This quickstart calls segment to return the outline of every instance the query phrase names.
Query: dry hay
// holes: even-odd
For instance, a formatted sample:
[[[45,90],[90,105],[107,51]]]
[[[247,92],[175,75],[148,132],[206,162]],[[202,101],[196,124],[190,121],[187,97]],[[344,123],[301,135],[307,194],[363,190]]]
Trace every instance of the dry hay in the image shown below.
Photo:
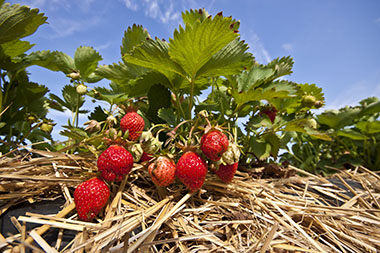
[[[380,250],[380,176],[362,167],[358,167],[350,171],[342,171],[328,178],[316,176],[294,168],[298,175],[281,179],[255,179],[250,172],[239,172],[231,184],[224,184],[210,173],[201,191],[193,194],[188,193],[181,184],[177,183],[167,189],[157,188],[153,185],[144,167],[136,164],[129,177],[120,183],[111,186],[113,195],[101,218],[91,223],[77,220],[72,196],[75,186],[84,180],[94,176],[96,171],[95,159],[90,156],[81,156],[30,150],[26,155],[9,158],[4,156],[0,157],[0,215],[20,202],[34,202],[44,199],[53,199],[64,196],[66,203],[57,214],[48,215],[29,213],[11,219],[20,233],[0,235],[0,250],[11,252],[22,251],[31,248],[38,251],[37,244],[46,252],[241,252],[289,251],[308,252],[375,252]],[[43,237],[50,227],[59,228],[60,232],[54,245],[49,245]],[[77,231],[74,239],[64,247],[61,245],[63,232],[68,230]],[[40,224],[38,228],[26,232],[26,223]]]

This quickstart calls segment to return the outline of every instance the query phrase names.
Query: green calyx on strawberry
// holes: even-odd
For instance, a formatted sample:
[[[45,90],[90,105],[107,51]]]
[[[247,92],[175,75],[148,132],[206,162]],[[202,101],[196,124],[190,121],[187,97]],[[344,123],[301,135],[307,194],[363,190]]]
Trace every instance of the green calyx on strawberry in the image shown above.
[[[120,130],[118,131],[114,128],[109,128],[111,129],[107,129],[104,133],[104,137],[103,138],[105,142],[106,145],[109,146],[113,145],[126,146],[128,143],[127,138],[127,134],[122,134],[124,133]]]
[[[107,203],[110,195],[110,191],[106,183],[102,180],[98,178],[93,178],[81,183],[77,186],[74,192],[74,200],[79,219],[86,221],[90,221],[94,219],[98,215],[102,209]]]
[[[223,132],[216,128],[211,128],[210,130],[206,131],[206,132],[201,138],[201,140],[200,147],[205,156],[212,161],[219,161],[221,158],[223,154],[228,148],[229,143],[228,138]]]
[[[301,104],[302,106],[311,108],[312,107],[315,105],[316,101],[316,100],[315,96],[311,95],[305,95],[302,97]]]
[[[162,144],[157,137],[154,137],[151,131],[143,131],[140,137],[139,141],[144,152],[148,153],[149,154],[153,154],[157,153],[160,149],[162,145]]]
[[[135,141],[139,138],[143,131],[145,126],[145,122],[143,118],[135,111],[128,111],[122,118],[120,122],[120,127],[125,134],[128,130],[128,140]]]
[[[134,162],[138,162],[140,161],[142,157],[144,152],[140,144],[138,143],[136,143],[132,145],[127,149],[129,150],[133,157]]]
[[[103,178],[109,181],[121,181],[124,176],[129,173],[132,168],[134,163],[132,154],[123,147],[118,145],[112,145],[106,149],[99,157],[97,161],[98,170],[100,171]]]
[[[204,183],[207,172],[207,164],[200,155],[192,151],[188,151],[181,156],[177,162],[175,174],[180,181],[192,192],[196,191],[200,189]]]
[[[260,110],[260,114],[262,115],[263,114],[267,115],[271,122],[273,124],[275,120],[277,112],[277,109],[273,106],[265,106],[264,108]]]
[[[175,176],[176,166],[173,160],[165,156],[160,156],[148,165],[148,171],[151,177],[153,182],[158,186],[163,186],[161,187],[167,186],[173,183],[175,179]]]

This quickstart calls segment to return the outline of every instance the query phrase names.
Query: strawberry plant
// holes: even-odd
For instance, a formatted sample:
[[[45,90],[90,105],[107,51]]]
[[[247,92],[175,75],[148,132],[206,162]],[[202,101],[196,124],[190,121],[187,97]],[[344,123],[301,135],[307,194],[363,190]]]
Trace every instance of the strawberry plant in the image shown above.
[[[315,173],[324,172],[332,172],[331,167],[337,168],[362,165],[373,170],[378,170],[380,167],[380,159],[378,155],[380,151],[380,124],[379,120],[380,112],[380,103],[377,97],[373,97],[362,100],[358,106],[348,107],[344,107],[338,110],[328,110],[316,116],[316,121],[313,125],[318,121],[319,129],[328,133],[332,140],[328,142],[300,133],[293,136],[293,144],[290,150],[282,155],[281,159],[288,161],[301,168]]]
[[[26,69],[37,62],[27,60],[28,56],[27,51],[31,49],[34,45],[22,39],[34,33],[40,25],[46,23],[47,17],[37,9],[31,9],[27,6],[13,5],[0,0],[0,14],[2,21],[0,24],[0,144],[0,151],[5,153],[16,148],[21,145],[39,142],[34,148],[42,148],[50,145],[44,141],[52,139],[51,134],[54,122],[47,118],[47,113],[50,106],[51,102],[46,96],[49,90],[46,86],[30,81]]]

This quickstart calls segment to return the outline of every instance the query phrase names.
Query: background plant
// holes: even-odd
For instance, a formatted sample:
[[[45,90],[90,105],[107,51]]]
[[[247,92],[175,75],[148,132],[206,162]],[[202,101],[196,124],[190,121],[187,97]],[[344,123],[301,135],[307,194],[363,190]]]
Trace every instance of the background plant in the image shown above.
[[[0,1],[0,14],[2,21],[0,24],[0,73],[1,77],[0,82],[0,151],[5,153],[23,144],[39,142],[52,139],[50,134],[53,127],[53,122],[46,117],[51,102],[46,96],[49,90],[46,86],[30,81],[26,69],[36,63],[25,59],[29,56],[25,53],[35,45],[21,39],[34,33],[38,27],[46,22],[47,17],[37,9],[31,9],[25,6],[13,5]],[[47,143],[41,143],[35,146],[39,149],[50,145]]]
[[[348,106],[335,110],[327,110],[316,116],[317,121],[320,129],[328,133],[331,137],[332,141],[328,142],[322,141],[303,134],[298,134],[293,137],[292,142],[294,144],[288,152],[283,154],[281,158],[284,161],[288,161],[303,169],[316,173],[325,172],[334,172],[333,168],[338,168],[356,166],[361,165],[373,170],[378,170],[380,167],[380,159],[379,155],[380,151],[380,123],[379,119],[380,113],[380,100],[374,96],[360,101],[358,106]]]

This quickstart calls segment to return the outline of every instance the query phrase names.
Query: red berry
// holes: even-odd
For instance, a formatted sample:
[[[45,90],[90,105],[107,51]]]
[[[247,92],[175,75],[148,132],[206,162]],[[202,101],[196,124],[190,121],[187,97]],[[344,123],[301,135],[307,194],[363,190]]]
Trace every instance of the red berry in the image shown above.
[[[268,107],[270,108],[266,108],[261,111],[260,114],[266,114],[268,116],[272,123],[272,125],[274,121],[276,116],[277,111],[275,107]]]
[[[97,161],[98,170],[101,171],[103,178],[109,181],[120,181],[123,177],[125,175],[129,173],[133,166],[133,157],[131,153],[124,148],[120,146],[116,145],[112,145],[103,152],[99,157]]]
[[[191,151],[188,151],[182,155],[178,161],[176,166],[176,170],[175,174],[184,185],[191,191],[195,191],[201,188],[205,180],[207,172],[207,165],[205,161],[198,154]]]
[[[218,130],[215,129],[208,132],[202,136],[201,141],[201,148],[202,152],[206,155],[206,157],[213,161],[218,161],[222,157],[223,153],[227,150],[229,143],[227,136],[225,134]]]
[[[157,185],[160,186],[167,186],[174,182],[175,178],[175,174],[176,166],[174,162],[174,161],[169,158],[164,156],[160,156],[154,161],[149,165],[148,170],[153,182]]]
[[[143,162],[151,160],[153,157],[153,155],[145,152],[144,151],[141,157],[140,162]]]
[[[145,125],[144,119],[136,112],[132,111],[133,112],[129,112],[124,115],[120,122],[120,126],[123,132],[127,131],[128,129],[128,132],[129,130],[128,139],[133,141],[138,139],[144,129]]]
[[[98,215],[102,208],[106,205],[110,195],[110,191],[106,183],[102,180],[98,178],[92,178],[78,185],[74,192],[74,201],[76,205],[76,209],[78,214],[78,217],[82,220],[86,221],[90,221]]]
[[[226,165],[222,164],[220,164],[218,170],[215,172],[218,177],[223,181],[227,183],[231,182],[237,170],[238,166],[238,162],[235,163],[231,165],[227,164]]]

